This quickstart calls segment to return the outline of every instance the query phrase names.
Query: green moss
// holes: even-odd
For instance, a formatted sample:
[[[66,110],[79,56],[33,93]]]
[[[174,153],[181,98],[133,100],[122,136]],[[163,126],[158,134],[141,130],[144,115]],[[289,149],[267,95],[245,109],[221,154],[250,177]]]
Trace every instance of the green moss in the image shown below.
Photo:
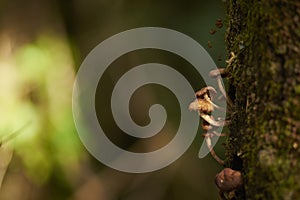
[[[231,134],[227,144],[227,163],[231,168],[241,169],[245,180],[245,194],[236,197],[236,199],[259,199],[293,199],[300,199],[300,183],[298,174],[300,167],[298,159],[300,155],[300,150],[292,144],[300,144],[300,61],[298,48],[300,44],[299,31],[299,18],[295,17],[300,15],[300,5],[297,1],[285,0],[263,0],[259,1],[237,0],[228,0],[227,15],[228,29],[226,38],[228,53],[234,52],[237,58],[227,66],[231,74],[230,82],[236,90],[235,96],[231,96],[235,101],[235,109],[230,127]],[[245,48],[239,47],[242,42]]]

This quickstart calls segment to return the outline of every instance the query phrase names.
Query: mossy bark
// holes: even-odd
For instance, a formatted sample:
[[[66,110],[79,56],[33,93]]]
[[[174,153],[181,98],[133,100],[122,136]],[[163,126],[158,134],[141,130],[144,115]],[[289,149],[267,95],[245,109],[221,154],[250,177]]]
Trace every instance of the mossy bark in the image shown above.
[[[289,199],[300,199],[300,68],[300,2],[295,0],[227,0],[227,16],[228,28],[226,38],[228,53],[233,52],[236,56],[227,66],[231,74],[229,95],[234,99],[234,109],[231,115],[230,136],[227,143],[227,163],[230,168],[242,171],[245,187],[237,191],[235,199],[270,199],[274,200]]]

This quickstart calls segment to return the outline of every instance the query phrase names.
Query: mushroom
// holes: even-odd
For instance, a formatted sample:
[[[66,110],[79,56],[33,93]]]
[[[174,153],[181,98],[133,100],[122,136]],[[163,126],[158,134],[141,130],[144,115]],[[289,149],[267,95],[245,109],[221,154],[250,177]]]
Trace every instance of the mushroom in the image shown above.
[[[208,86],[203,88],[197,92],[196,93],[196,99],[197,97],[198,101],[200,100],[206,100],[198,103],[200,104],[207,108],[212,106],[213,107],[220,110],[224,110],[223,108],[219,106],[212,102],[214,98],[217,93],[217,92],[212,86]],[[212,108],[210,112],[213,111],[213,108]]]
[[[210,124],[217,127],[226,126],[231,122],[228,120],[216,121],[216,119],[215,121],[213,117],[207,114],[199,112],[201,113],[199,114],[201,118]]]
[[[195,94],[197,99],[190,104],[189,107],[190,110],[198,111],[199,115],[203,120],[202,121],[202,128],[206,133],[204,134],[206,143],[209,150],[211,154],[216,161],[222,165],[225,165],[224,161],[217,156],[212,146],[212,143],[211,138],[215,136],[226,136],[227,134],[218,133],[214,130],[218,127],[226,126],[229,122],[229,121],[221,119],[222,120],[215,120],[215,119],[211,114],[211,112],[215,109],[213,108],[221,109],[223,109],[222,108],[212,102],[214,98],[217,93],[215,89],[210,86],[206,86],[208,87],[205,87],[200,90]]]
[[[225,192],[229,192],[238,188],[242,186],[243,184],[242,176],[240,171],[233,170],[229,168],[226,168],[221,171],[221,172],[217,174],[215,178],[215,182],[217,186],[221,191]]]
[[[206,99],[210,98],[208,99],[213,100],[215,96],[217,93],[217,91],[211,86],[207,86],[196,92],[196,98],[199,99]]]
[[[220,90],[220,91],[226,100],[228,105],[231,107],[233,106],[232,102],[226,93],[226,92],[222,83],[222,78],[227,77],[228,75],[228,71],[226,69],[222,68],[219,69],[211,70],[209,74],[209,76],[216,79],[217,80],[218,86]]]

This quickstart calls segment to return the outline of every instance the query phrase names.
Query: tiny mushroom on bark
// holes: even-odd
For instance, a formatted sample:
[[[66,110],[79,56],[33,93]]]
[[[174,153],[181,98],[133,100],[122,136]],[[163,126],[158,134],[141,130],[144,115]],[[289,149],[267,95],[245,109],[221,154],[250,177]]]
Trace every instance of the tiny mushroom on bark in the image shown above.
[[[215,120],[213,116],[211,114],[213,110],[214,112],[214,108],[221,109],[221,108],[213,103],[213,100],[217,93],[217,92],[213,87],[209,86],[207,86],[198,91],[195,95],[197,99],[189,105],[189,109],[191,110],[198,111],[200,117],[203,119],[202,124],[202,128],[206,133],[203,134],[204,137],[208,148],[211,154],[216,161],[222,165],[224,165],[224,161],[217,156],[212,146],[212,142],[211,138],[215,136],[223,136],[227,134],[225,134],[217,133],[214,129],[218,128],[219,127],[226,126],[229,122],[230,121],[222,120]]]
[[[217,93],[217,91],[211,86],[207,86],[196,92],[196,98],[199,99],[206,99],[210,98],[208,99],[213,100],[215,96]]]
[[[212,87],[208,86],[208,87],[203,88],[197,92],[196,93],[195,95],[197,99],[189,105],[189,108],[190,110],[199,111],[199,114],[202,113],[208,114],[212,112],[214,110],[214,106],[212,103],[211,99],[213,99],[216,94],[216,90]]]
[[[229,192],[238,188],[242,186],[243,184],[242,176],[240,171],[233,170],[229,168],[226,168],[221,171],[221,172],[217,174],[215,178],[215,182],[217,186],[221,191],[225,192]]]
[[[214,108],[221,110],[223,110],[222,108],[214,103],[213,102],[214,98],[217,93],[217,92],[212,86],[208,86],[203,88],[197,92],[196,93],[196,97],[199,101],[204,100],[204,102],[198,102],[202,105],[207,107],[211,107],[211,111],[209,112],[213,111]]]
[[[226,120],[226,118],[217,117],[217,121],[214,117],[213,114],[214,109],[225,110],[225,109],[215,104],[213,101],[217,93],[217,91],[212,86],[208,86],[203,88],[195,93],[196,99],[189,105],[189,109],[192,110],[197,111],[202,119],[202,129],[204,130],[204,134],[205,140],[208,148],[213,158],[220,164],[224,166],[225,162],[217,156],[213,148],[212,142],[212,138],[216,136],[226,136],[226,133],[218,133],[219,127],[227,126],[230,122],[230,120]],[[240,188],[243,184],[241,172],[233,170],[229,168],[226,168],[216,175],[215,180],[216,184],[220,190],[220,194],[223,199],[225,199],[225,194],[234,194],[235,189]],[[229,108],[232,108],[233,104],[226,92],[221,79],[228,76],[228,71],[225,69],[216,69],[209,72],[209,76],[217,80],[217,83],[223,98],[225,99]],[[231,59],[232,61],[234,58],[234,53],[233,55]]]
[[[220,90],[220,91],[226,100],[229,106],[232,107],[232,102],[226,93],[226,92],[223,85],[222,81],[222,77],[223,78],[228,76],[228,71],[226,69],[222,68],[219,69],[211,70],[209,74],[209,76],[216,79],[217,80],[218,86]]]

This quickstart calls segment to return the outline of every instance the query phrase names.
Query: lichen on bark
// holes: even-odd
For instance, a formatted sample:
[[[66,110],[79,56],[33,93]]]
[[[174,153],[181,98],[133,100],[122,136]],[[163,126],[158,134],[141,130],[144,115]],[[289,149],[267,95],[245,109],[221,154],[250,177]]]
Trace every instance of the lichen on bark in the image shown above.
[[[231,75],[229,96],[234,99],[234,109],[231,115],[230,136],[227,142],[227,165],[233,169],[242,170],[245,187],[236,192],[236,199],[300,199],[300,80],[300,2],[296,0],[227,0],[227,30],[226,41],[228,53],[235,52],[236,58],[227,67]]]

